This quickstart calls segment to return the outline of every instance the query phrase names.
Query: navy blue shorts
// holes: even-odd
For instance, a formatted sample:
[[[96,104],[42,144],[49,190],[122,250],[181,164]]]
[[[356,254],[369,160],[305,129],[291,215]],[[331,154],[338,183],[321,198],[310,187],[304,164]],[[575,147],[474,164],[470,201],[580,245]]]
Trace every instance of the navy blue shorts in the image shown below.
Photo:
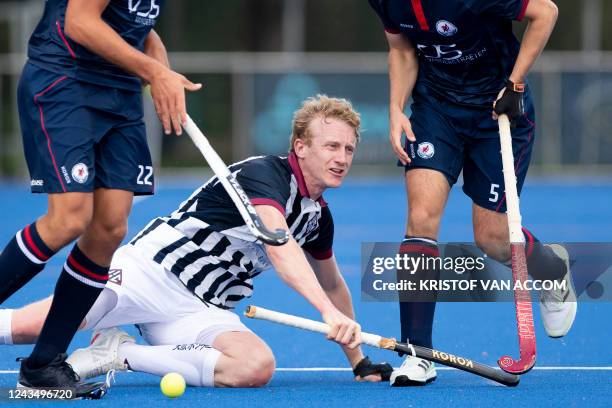
[[[499,131],[497,121],[491,118],[492,109],[474,108],[456,105],[440,99],[417,99],[411,106],[412,112],[410,119],[416,142],[406,144],[405,149],[413,162],[405,167],[407,171],[414,168],[427,168],[437,170],[443,173],[451,186],[455,184],[463,169],[463,191],[479,206],[498,212],[506,212]],[[533,102],[529,94],[525,94],[525,115],[519,119],[516,127],[512,129],[513,149],[518,192],[520,194],[528,169],[534,141],[535,123]]]
[[[100,86],[83,82],[42,69],[27,62],[21,77],[18,90],[18,103],[25,155],[31,178],[31,191],[37,193],[91,192],[98,188],[118,189],[131,191],[138,195],[152,194],[154,189],[153,170],[146,137],[141,93]]]

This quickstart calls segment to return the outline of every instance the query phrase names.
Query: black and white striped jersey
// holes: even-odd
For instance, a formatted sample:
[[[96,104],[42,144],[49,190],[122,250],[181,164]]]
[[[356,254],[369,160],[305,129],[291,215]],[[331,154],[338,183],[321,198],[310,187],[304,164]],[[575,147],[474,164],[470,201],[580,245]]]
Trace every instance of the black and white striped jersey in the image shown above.
[[[233,308],[241,299],[252,295],[254,277],[271,266],[263,245],[251,234],[233,203],[215,175],[198,189],[169,216],[153,219],[130,243],[175,275],[189,290],[206,303],[226,309]],[[292,235],[301,247],[316,259],[327,259],[332,256],[334,226],[330,211],[322,197],[316,200],[310,198],[296,156],[290,153],[289,157],[269,156],[254,157],[228,166],[253,204],[272,205],[284,214]]]

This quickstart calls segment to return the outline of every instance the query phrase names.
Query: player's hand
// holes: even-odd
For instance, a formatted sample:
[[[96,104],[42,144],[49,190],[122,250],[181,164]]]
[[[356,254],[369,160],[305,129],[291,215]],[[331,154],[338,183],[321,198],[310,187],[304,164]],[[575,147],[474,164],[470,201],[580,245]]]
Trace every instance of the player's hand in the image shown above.
[[[513,127],[516,125],[516,120],[520,118],[524,113],[523,97],[525,85],[523,84],[516,84],[509,80],[508,81],[506,87],[500,91],[496,100],[493,105],[494,109],[492,115],[493,119],[497,120],[499,115],[503,114],[507,115]]]
[[[358,362],[353,369],[353,373],[356,381],[363,382],[372,382],[389,381],[393,369],[391,365],[385,362],[375,364],[366,356]]]
[[[150,82],[150,86],[151,94],[158,116],[161,121],[166,134],[170,134],[173,128],[177,135],[182,135],[182,125],[186,123],[187,117],[185,98],[185,90],[194,91],[201,89],[202,85],[193,83],[184,76],[164,67],[160,64],[158,71],[152,78]]]
[[[344,315],[338,310],[334,308],[330,311],[322,314],[323,321],[330,326],[330,330],[327,336],[327,338],[347,347],[352,349],[358,346],[361,342],[361,328],[358,323]]]
[[[415,142],[416,138],[412,130],[409,118],[398,108],[391,108],[390,115],[390,140],[393,150],[402,164],[405,165],[409,164],[411,160],[404,148],[402,135],[405,134],[409,142]]]

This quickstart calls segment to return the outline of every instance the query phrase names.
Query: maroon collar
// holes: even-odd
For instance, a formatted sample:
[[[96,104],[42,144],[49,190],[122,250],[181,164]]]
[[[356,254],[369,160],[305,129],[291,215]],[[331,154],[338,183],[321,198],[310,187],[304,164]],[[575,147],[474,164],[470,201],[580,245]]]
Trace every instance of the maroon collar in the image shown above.
[[[297,181],[300,194],[304,197],[310,198],[310,195],[308,191],[302,171],[299,165],[297,155],[293,152],[291,152],[288,157],[288,161],[294,175]],[[316,201],[323,207],[327,206],[327,204],[321,195]]]

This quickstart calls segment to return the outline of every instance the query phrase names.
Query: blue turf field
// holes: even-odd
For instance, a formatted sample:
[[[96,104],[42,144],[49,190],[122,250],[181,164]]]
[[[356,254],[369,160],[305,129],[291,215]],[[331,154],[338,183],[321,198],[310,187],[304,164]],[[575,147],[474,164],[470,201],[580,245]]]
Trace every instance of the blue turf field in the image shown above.
[[[278,371],[269,386],[256,390],[190,389],[172,405],[241,406],[353,406],[501,406],[525,405],[538,406],[611,406],[612,388],[612,303],[580,303],[574,329],[563,339],[554,340],[547,338],[540,324],[536,306],[536,327],[538,338],[538,367],[547,369],[537,369],[524,376],[518,388],[509,389],[456,370],[440,370],[437,381],[427,387],[393,390],[386,384],[360,384],[353,382],[351,374],[345,371]],[[401,179],[363,180],[351,179],[343,188],[325,194],[334,215],[336,225],[335,252],[353,295],[359,320],[365,330],[388,336],[398,336],[398,311],[395,303],[361,303],[359,292],[360,242],[395,241],[402,237],[404,220],[404,193]],[[546,180],[529,182],[525,188],[521,205],[525,223],[543,241],[612,241],[612,180],[595,182]],[[513,305],[509,303],[464,304],[446,303],[438,306],[434,336],[436,348],[494,365],[497,358],[506,352],[517,357],[517,344]],[[248,321],[248,325],[272,346],[279,368],[346,367],[343,356],[337,347],[320,336],[264,322]],[[5,216],[0,233],[0,244],[4,245],[17,229],[30,222],[45,209],[45,197],[29,195],[24,185],[2,184],[0,188],[1,200],[0,209]],[[118,373],[116,384],[97,406],[156,405],[163,403],[165,398],[159,391],[157,377],[133,373]],[[141,201],[135,205],[130,221],[130,234],[134,234],[152,217],[170,212],[198,185],[194,182],[161,183],[155,197]],[[315,318],[314,310],[282,284],[272,270],[256,278],[254,298],[249,303]],[[472,240],[470,203],[459,188],[455,188],[449,201],[441,235],[442,241],[468,241]],[[4,306],[14,307],[50,294],[63,260],[61,255],[55,258],[43,273]],[[30,346],[2,346],[0,388],[14,386],[18,366],[14,357],[28,355]],[[402,361],[392,353],[367,349],[367,353],[376,359],[385,359],[397,366]],[[72,346],[83,346],[89,337],[83,333],[77,336]]]

